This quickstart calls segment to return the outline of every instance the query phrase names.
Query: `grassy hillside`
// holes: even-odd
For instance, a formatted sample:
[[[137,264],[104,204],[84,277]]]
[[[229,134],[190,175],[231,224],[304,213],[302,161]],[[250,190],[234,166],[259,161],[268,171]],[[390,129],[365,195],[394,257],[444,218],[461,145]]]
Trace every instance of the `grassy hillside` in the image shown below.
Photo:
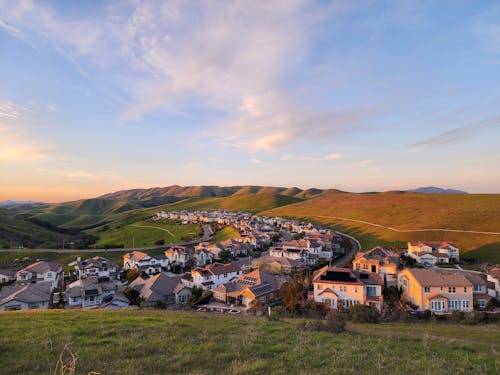
[[[232,210],[236,211],[241,210],[257,213],[257,212],[294,203],[301,202],[302,199],[276,194],[261,193],[263,194],[250,194],[234,195],[229,197],[219,198],[204,198],[190,199],[169,205],[160,207],[159,209],[171,210],[186,209],[190,210],[203,209],[213,209]]]
[[[118,244],[127,247],[132,247],[134,243],[136,247],[147,247],[154,246],[157,240],[163,239],[166,244],[175,243],[193,240],[198,238],[200,234],[200,227],[197,225],[179,225],[169,221],[163,221],[154,223],[143,221],[138,221],[124,226],[120,226],[106,231],[99,234],[99,241],[92,246],[95,248],[102,248],[107,245]]]
[[[181,198],[195,198],[193,197],[205,198],[226,197],[234,195],[259,194],[277,194],[302,198],[309,197],[323,193],[325,190],[317,189],[313,189],[303,190],[296,187],[289,188],[283,187],[253,186],[228,186],[224,187],[218,186],[185,186],[171,185],[173,186],[151,188],[147,189],[133,189],[120,191],[103,195],[100,198],[131,201],[131,200],[140,201],[151,199],[155,197],[164,197],[173,196]]]
[[[354,235],[360,240],[365,250],[378,244],[387,245],[403,245],[406,240],[443,240],[455,242],[463,251],[472,251],[487,245],[493,246],[487,252],[500,251],[500,247],[494,248],[493,244],[500,244],[500,235],[441,232],[398,232],[362,223],[339,219],[323,218],[317,216],[331,216],[366,221],[398,229],[413,229],[436,228],[500,232],[500,195],[454,195],[432,194],[394,193],[362,194],[330,194],[311,199],[295,204],[266,211],[265,214],[302,218],[307,218],[314,221],[329,224]]]
[[[227,226],[221,230],[216,233],[212,241],[214,243],[218,243],[225,240],[237,237],[241,234],[235,228],[231,226]]]
[[[322,332],[304,332],[297,327],[299,321],[268,322],[265,318],[225,316],[210,314],[164,311],[51,311],[42,312],[17,312],[0,314],[0,324],[9,329],[9,334],[0,335],[0,369],[10,374],[32,374],[49,373],[49,363],[54,364],[66,344],[77,355],[76,374],[86,374],[93,371],[103,374],[159,374],[176,373],[199,374],[326,374],[334,373],[353,374],[421,373],[444,374],[466,373],[497,374],[500,369],[498,350],[500,343],[500,332],[497,326],[475,326],[471,327],[431,324],[403,325],[399,324],[363,325],[348,325],[349,334],[335,335]]]

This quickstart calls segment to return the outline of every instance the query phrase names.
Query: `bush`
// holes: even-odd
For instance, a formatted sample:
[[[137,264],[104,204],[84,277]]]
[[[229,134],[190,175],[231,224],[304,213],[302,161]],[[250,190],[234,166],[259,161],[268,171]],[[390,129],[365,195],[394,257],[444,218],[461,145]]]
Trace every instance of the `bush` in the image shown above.
[[[454,322],[458,322],[464,320],[465,318],[465,316],[463,312],[462,311],[454,310],[450,315],[450,320]]]
[[[165,241],[164,239],[160,239],[155,242],[155,243],[157,246],[161,246],[165,245]]]
[[[332,311],[333,312],[328,313],[324,320],[303,320],[297,325],[298,331],[317,332],[328,332],[334,334],[340,334],[346,332],[346,328],[345,317],[340,313]]]
[[[165,302],[161,300],[157,300],[155,303],[154,307],[158,309],[164,309],[166,308],[166,304]]]
[[[349,313],[349,317],[353,322],[358,323],[378,323],[380,319],[380,315],[378,311],[373,307],[359,304],[350,307],[348,313]]]

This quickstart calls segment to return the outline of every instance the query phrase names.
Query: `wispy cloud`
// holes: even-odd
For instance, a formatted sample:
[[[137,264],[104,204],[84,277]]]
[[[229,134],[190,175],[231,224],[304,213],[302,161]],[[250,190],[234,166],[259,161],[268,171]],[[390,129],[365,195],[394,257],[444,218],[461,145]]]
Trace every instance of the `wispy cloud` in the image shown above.
[[[96,174],[79,170],[60,170],[54,169],[38,168],[37,170],[40,172],[45,173],[52,174],[71,179],[97,179],[100,177]]]
[[[450,129],[431,137],[409,145],[410,149],[410,152],[415,152],[424,150],[431,147],[436,147],[456,144],[476,136],[485,130],[497,127],[500,127],[500,115],[477,122],[471,123]]]
[[[335,160],[343,157],[344,155],[340,153],[333,153],[328,155],[320,156],[297,156],[288,154],[280,156],[280,160],[285,161],[324,161]]]
[[[256,164],[263,164],[263,161],[256,158],[252,158],[248,160],[251,161],[249,162]]]

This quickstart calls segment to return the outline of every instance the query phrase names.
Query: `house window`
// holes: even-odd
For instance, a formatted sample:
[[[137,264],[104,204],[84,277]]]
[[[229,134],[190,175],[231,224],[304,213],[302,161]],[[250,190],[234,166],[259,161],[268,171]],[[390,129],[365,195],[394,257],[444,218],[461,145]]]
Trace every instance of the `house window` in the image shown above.
[[[474,288],[473,291],[476,292],[481,292],[481,285],[479,284],[474,284]]]
[[[430,287],[424,287],[424,293],[430,293]]]
[[[52,272],[48,272],[47,274],[47,278],[52,278]]]
[[[377,288],[374,286],[367,286],[366,290],[367,294],[367,296],[377,296]]]
[[[455,293],[456,292],[456,288],[454,287],[449,287],[448,290],[449,293]]]
[[[317,287],[317,290],[321,290],[322,289],[322,285],[319,284],[315,287]]]
[[[464,293],[467,293],[467,287],[464,287]]]

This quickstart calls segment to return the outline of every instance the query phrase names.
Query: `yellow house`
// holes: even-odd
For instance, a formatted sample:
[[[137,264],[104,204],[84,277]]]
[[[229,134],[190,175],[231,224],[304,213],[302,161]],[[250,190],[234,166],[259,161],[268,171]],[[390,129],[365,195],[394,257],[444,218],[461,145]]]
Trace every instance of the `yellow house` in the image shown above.
[[[412,269],[405,269],[398,274],[398,287],[400,287],[408,302],[416,306],[419,311],[429,310],[432,312],[440,314],[449,313],[455,310],[469,312],[473,310],[473,285],[464,275],[437,271],[430,269],[414,268]]]

